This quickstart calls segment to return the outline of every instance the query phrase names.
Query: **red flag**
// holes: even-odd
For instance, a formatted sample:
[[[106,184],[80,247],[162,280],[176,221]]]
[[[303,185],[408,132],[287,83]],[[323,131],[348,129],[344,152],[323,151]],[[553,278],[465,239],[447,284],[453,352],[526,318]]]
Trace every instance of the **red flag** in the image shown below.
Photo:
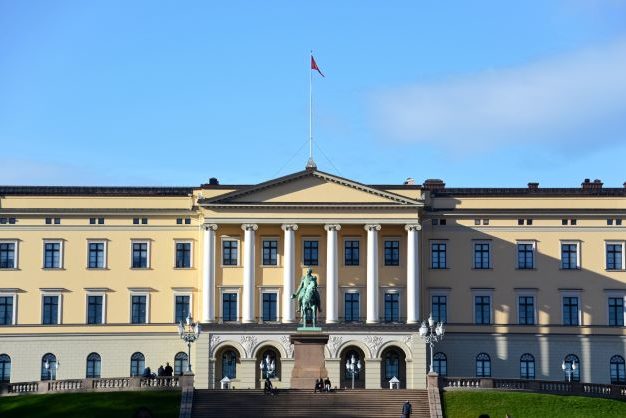
[[[311,54],[311,70],[315,70],[323,77],[325,77],[323,73],[320,70],[313,56]]]

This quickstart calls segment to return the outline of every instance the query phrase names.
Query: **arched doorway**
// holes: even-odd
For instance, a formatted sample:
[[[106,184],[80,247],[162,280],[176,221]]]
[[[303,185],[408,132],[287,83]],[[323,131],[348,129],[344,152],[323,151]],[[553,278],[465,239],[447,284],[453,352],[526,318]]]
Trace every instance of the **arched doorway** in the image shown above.
[[[261,347],[257,352],[256,359],[256,376],[257,388],[263,388],[263,381],[268,377],[272,380],[281,380],[281,359],[279,350],[278,350],[272,346]]]
[[[400,382],[400,388],[402,389],[406,388],[406,357],[403,350],[392,345],[384,350],[381,355],[381,388],[389,388],[389,381],[395,376]]]
[[[352,388],[352,374],[346,366],[348,361],[352,361],[353,356],[356,365],[360,360],[361,369],[355,369],[356,373],[354,375],[354,388],[365,388],[365,378],[366,368],[364,352],[357,346],[348,346],[342,350],[340,357],[340,381],[339,383],[341,388]],[[335,382],[331,382],[331,385],[335,386]]]
[[[238,365],[240,364],[240,354],[237,349],[231,346],[224,346],[217,351],[215,357],[215,373],[214,377],[215,381],[215,388],[220,388],[220,382],[224,377],[228,377],[231,380],[237,380]]]

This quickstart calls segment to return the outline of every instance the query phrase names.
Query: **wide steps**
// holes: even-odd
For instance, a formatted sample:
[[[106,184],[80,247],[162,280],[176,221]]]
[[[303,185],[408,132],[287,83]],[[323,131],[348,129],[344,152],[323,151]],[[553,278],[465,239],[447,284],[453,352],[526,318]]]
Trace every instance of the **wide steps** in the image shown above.
[[[328,393],[316,393],[306,390],[281,390],[275,395],[265,395],[262,390],[195,390],[192,417],[197,418],[227,417],[248,418],[292,418],[297,417],[342,418],[352,417],[367,418],[397,418],[400,414],[403,404],[407,399],[411,402],[413,410],[412,418],[429,418],[429,408],[426,390],[380,390],[344,390]]]

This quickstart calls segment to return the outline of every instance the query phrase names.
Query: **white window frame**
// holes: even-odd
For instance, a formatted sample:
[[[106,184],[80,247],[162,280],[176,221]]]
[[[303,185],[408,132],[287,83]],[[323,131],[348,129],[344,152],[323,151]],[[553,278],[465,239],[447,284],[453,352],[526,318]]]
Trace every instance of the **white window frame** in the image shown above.
[[[472,302],[472,325],[488,326],[494,326],[494,299],[493,295],[494,291],[493,289],[472,289],[471,293],[472,295],[471,304]],[[475,297],[478,296],[489,296],[489,324],[480,324],[476,323],[476,304]]]
[[[531,326],[538,326],[537,295],[537,290],[533,289],[516,289],[515,292],[516,304],[517,314],[517,318],[516,325]],[[519,297],[533,297],[533,325],[525,324],[520,324],[520,308]]]
[[[261,264],[259,265],[263,268],[278,268],[282,267],[281,261],[281,255],[280,250],[282,247],[282,243],[280,237],[276,236],[261,236],[260,243],[260,252],[259,256]],[[276,265],[268,264],[264,264],[263,255],[263,245],[265,241],[276,241]]]
[[[355,294],[353,293],[359,294],[358,302],[359,316],[359,321],[350,321],[350,323],[356,322],[360,322],[360,318],[362,318],[362,300],[361,295],[364,293],[360,290],[364,289],[361,287],[351,287],[353,286],[347,287],[345,286],[341,288],[342,300],[341,305],[342,303],[342,311],[344,319],[344,323],[346,321],[345,316],[345,294],[350,293]]]
[[[582,270],[581,259],[581,254],[582,246],[580,240],[560,240],[559,245],[560,258],[559,259],[559,270]],[[563,244],[576,245],[576,264],[577,262],[576,268],[572,269],[565,269],[562,267],[563,263],[563,258],[562,246]],[[605,249],[606,252],[606,246]]]
[[[606,271],[624,271],[626,268],[625,264],[626,260],[625,247],[625,241],[615,240],[606,240],[605,243],[604,262]],[[621,263],[622,269],[609,269],[607,263],[608,245],[620,245],[622,250],[621,251]]]
[[[42,270],[64,270],[64,239],[43,239],[42,244]],[[55,244],[53,243],[59,244],[59,267],[45,267],[45,245],[48,244]]]
[[[191,239],[175,239],[174,242],[174,249],[173,268],[177,270],[185,270],[194,269],[194,241]],[[176,248],[178,243],[186,243],[190,244],[190,266],[188,267],[176,267],[176,255],[177,251]]]
[[[151,239],[131,239],[130,246],[130,270],[146,270],[151,268]],[[143,243],[147,244],[147,263],[146,267],[133,267],[133,244],[137,244],[139,243]]]
[[[90,325],[97,325],[106,324],[107,322],[106,314],[107,310],[107,301],[106,292],[87,291],[85,295],[85,324]],[[89,306],[89,296],[102,296],[102,311],[101,316],[102,318],[102,322],[98,324],[88,324]]]
[[[517,240],[515,248],[515,270],[532,270],[536,269],[537,253],[537,240]],[[532,267],[528,268],[519,268],[519,253],[518,246],[519,244],[532,245],[532,253],[533,257],[532,262]]]
[[[86,268],[89,270],[104,270],[108,269],[108,240],[104,239],[87,239],[86,258]],[[104,248],[104,253],[103,255],[104,263],[103,267],[89,267],[89,254],[90,256],[89,245],[93,243],[99,243],[103,244]],[[131,264],[132,262],[132,253],[131,255]],[[131,250],[132,252],[132,245]]]
[[[48,296],[54,296],[58,297],[57,324],[45,324],[45,326],[59,325],[63,324],[62,318],[63,308],[63,296],[61,292],[47,291],[41,291],[40,308],[40,317],[41,325],[44,325],[43,317],[44,313],[44,297]]]
[[[401,323],[402,321],[402,317],[403,293],[401,288],[397,287],[381,287],[383,297],[381,298],[380,303],[379,312],[382,313],[381,317],[381,322],[385,323],[385,294],[389,293],[392,294],[394,293],[399,295],[398,302],[398,322]],[[361,309],[361,301],[359,297],[359,309]]]
[[[259,307],[258,311],[259,321],[261,323],[267,322],[268,323],[279,323],[282,319],[281,315],[282,295],[281,288],[277,287],[259,287]],[[276,321],[263,321],[263,293],[276,293],[277,297]]]
[[[13,299],[12,308],[12,321],[10,325],[16,325],[17,323],[17,317],[16,319],[17,311],[17,294],[16,292],[12,292],[0,291],[0,297],[10,297]],[[6,325],[0,325],[1,326],[8,326]],[[43,300],[42,298],[42,302],[43,304]]]
[[[449,252],[449,240],[445,239],[433,239],[428,242],[429,249],[428,270],[448,270],[450,267],[449,259],[450,261]],[[433,262],[433,244],[445,244],[445,253],[446,263],[444,268],[432,268]],[[473,258],[472,260],[472,266],[473,264]]]
[[[582,291],[576,290],[569,290],[565,291],[560,291],[560,298],[561,302],[560,304],[561,326],[574,327],[578,326],[579,327],[583,325],[582,304]],[[578,297],[578,325],[570,325],[564,323],[563,308],[563,297]],[[608,309],[608,302],[607,304],[607,311]]]
[[[435,296],[446,296],[446,323],[448,323],[449,315],[450,299],[451,289],[447,288],[443,289],[444,288],[436,288],[432,289],[429,289],[428,294],[428,299],[429,303],[428,303],[431,314],[433,310],[433,306],[432,297]]]
[[[219,290],[220,297],[219,302],[219,313],[218,317],[219,317],[222,324],[226,322],[231,323],[241,323],[241,287],[230,287],[220,287]],[[236,306],[237,318],[235,321],[224,321],[223,316],[223,293],[237,293],[237,302]]]
[[[232,236],[222,235],[220,238],[220,266],[223,268],[232,268],[241,267],[241,252],[242,250],[241,245],[242,241],[240,237],[236,236]],[[237,263],[234,265],[223,265],[224,257],[224,248],[223,241],[236,241],[238,245],[237,246]]]
[[[493,245],[491,240],[483,239],[472,239],[472,243],[471,266],[472,270],[488,270],[493,269]],[[475,255],[476,251],[475,244],[488,244],[488,268],[480,268],[476,267],[475,262]]]
[[[340,255],[341,259],[340,267],[354,268],[363,267],[364,254],[363,251],[364,248],[363,243],[364,240],[362,236],[342,236],[342,246]],[[359,265],[346,265],[345,263],[346,245],[345,247],[346,241],[359,241]],[[366,252],[368,250],[365,248]]]
[[[610,316],[608,298],[622,298],[624,301],[624,326],[621,327],[626,327],[626,291],[618,290],[605,290],[606,302],[605,307],[606,305],[606,316],[607,320],[606,325],[612,327],[619,327],[617,326],[610,326],[609,323]]]
[[[129,297],[129,325],[143,325],[150,324],[151,322],[150,308],[151,304],[150,296],[150,292],[144,291],[132,291],[131,289]],[[144,323],[132,323],[132,296],[146,296],[146,317]]]
[[[18,270],[19,268],[19,240],[17,239],[2,239],[1,238],[0,243],[9,244],[14,244],[14,263],[13,267],[0,269],[0,271],[13,270]]]
[[[193,317],[193,292],[189,291],[184,291],[180,290],[182,291],[173,291],[172,297],[173,307],[172,319],[174,323],[178,323],[176,321],[176,297],[179,296],[189,296],[189,312]]]

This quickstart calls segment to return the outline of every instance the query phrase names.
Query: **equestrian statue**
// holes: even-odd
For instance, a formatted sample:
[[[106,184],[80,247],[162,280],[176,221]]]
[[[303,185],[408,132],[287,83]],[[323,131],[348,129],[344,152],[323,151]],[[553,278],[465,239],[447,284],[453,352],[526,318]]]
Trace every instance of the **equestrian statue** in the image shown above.
[[[307,321],[311,321],[311,327],[316,328],[318,312],[321,311],[320,300],[320,296],[317,289],[318,285],[316,276],[312,274],[312,269],[308,268],[306,273],[302,278],[299,286],[296,292],[292,295],[292,299],[297,299],[298,307],[297,311],[301,314],[303,328],[307,328]]]

